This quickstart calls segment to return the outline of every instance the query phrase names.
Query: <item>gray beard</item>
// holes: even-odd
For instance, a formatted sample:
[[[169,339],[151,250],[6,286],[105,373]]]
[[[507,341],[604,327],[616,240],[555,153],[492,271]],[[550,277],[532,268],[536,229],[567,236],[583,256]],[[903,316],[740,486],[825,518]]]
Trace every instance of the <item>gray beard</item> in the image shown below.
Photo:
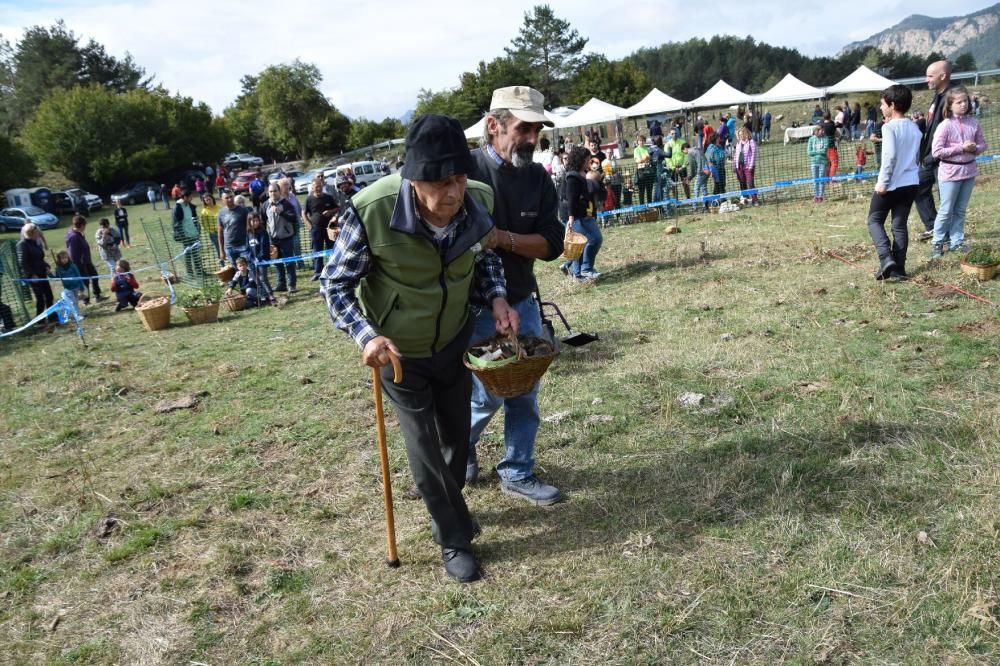
[[[534,162],[533,161],[534,146],[525,146],[514,150],[512,154],[512,165],[518,169],[527,167]]]

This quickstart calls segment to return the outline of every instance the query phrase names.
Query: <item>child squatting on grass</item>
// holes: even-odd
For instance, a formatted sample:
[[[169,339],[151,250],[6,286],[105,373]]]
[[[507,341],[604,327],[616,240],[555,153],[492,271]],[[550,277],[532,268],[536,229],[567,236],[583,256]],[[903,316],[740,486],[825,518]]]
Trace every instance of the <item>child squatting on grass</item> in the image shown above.
[[[116,294],[118,302],[115,311],[118,312],[130,305],[134,308],[138,303],[142,295],[138,290],[139,285],[131,271],[129,262],[124,259],[119,259],[115,266],[115,272],[112,278],[111,290]]]
[[[964,242],[964,227],[967,207],[978,171],[975,156],[984,152],[987,147],[982,129],[977,120],[970,116],[970,98],[965,86],[956,86],[949,91],[944,102],[943,119],[936,129],[932,144],[932,154],[939,162],[937,177],[940,195],[940,205],[934,224],[931,256],[932,260],[942,256],[948,243],[951,250],[967,252],[969,248]]]
[[[887,88],[881,93],[880,106],[886,121],[882,129],[882,162],[869,210],[867,224],[879,258],[879,266],[874,275],[876,280],[898,280],[906,278],[905,264],[908,241],[907,221],[917,191],[918,181],[917,155],[922,135],[917,125],[905,116],[911,105],[912,95],[909,89],[902,85],[896,84]],[[890,244],[884,224],[890,213],[893,238]]]

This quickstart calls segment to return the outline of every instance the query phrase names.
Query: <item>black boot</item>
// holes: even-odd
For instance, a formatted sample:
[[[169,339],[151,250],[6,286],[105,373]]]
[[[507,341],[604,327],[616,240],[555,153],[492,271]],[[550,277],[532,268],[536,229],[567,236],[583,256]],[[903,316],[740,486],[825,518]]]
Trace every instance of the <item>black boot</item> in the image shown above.
[[[889,278],[892,272],[896,267],[896,263],[891,256],[887,256],[881,259],[879,269],[875,272],[874,276],[876,280],[884,280]]]

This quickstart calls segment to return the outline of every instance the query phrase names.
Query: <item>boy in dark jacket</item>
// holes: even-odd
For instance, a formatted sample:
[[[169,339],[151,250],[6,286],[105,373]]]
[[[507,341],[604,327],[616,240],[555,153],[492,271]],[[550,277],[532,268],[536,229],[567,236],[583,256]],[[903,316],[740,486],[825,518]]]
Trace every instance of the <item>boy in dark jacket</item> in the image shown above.
[[[138,303],[142,295],[138,290],[139,285],[131,271],[128,260],[120,259],[115,266],[115,272],[113,276],[111,289],[116,295],[118,302],[115,311],[121,311],[130,305],[134,308]]]

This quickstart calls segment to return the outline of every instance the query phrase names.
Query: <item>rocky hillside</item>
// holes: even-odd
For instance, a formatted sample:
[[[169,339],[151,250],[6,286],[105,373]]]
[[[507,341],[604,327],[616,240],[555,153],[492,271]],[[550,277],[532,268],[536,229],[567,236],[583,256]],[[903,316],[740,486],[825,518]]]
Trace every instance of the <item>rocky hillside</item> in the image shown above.
[[[995,64],[991,61],[980,61],[986,54],[977,52],[984,43],[993,45],[1000,22],[1000,3],[966,16],[956,17],[936,18],[920,15],[912,15],[899,23],[866,39],[846,45],[841,53],[872,45],[882,51],[906,52],[919,55],[926,55],[934,51],[950,56],[967,51],[972,52],[980,66],[991,67]]]

